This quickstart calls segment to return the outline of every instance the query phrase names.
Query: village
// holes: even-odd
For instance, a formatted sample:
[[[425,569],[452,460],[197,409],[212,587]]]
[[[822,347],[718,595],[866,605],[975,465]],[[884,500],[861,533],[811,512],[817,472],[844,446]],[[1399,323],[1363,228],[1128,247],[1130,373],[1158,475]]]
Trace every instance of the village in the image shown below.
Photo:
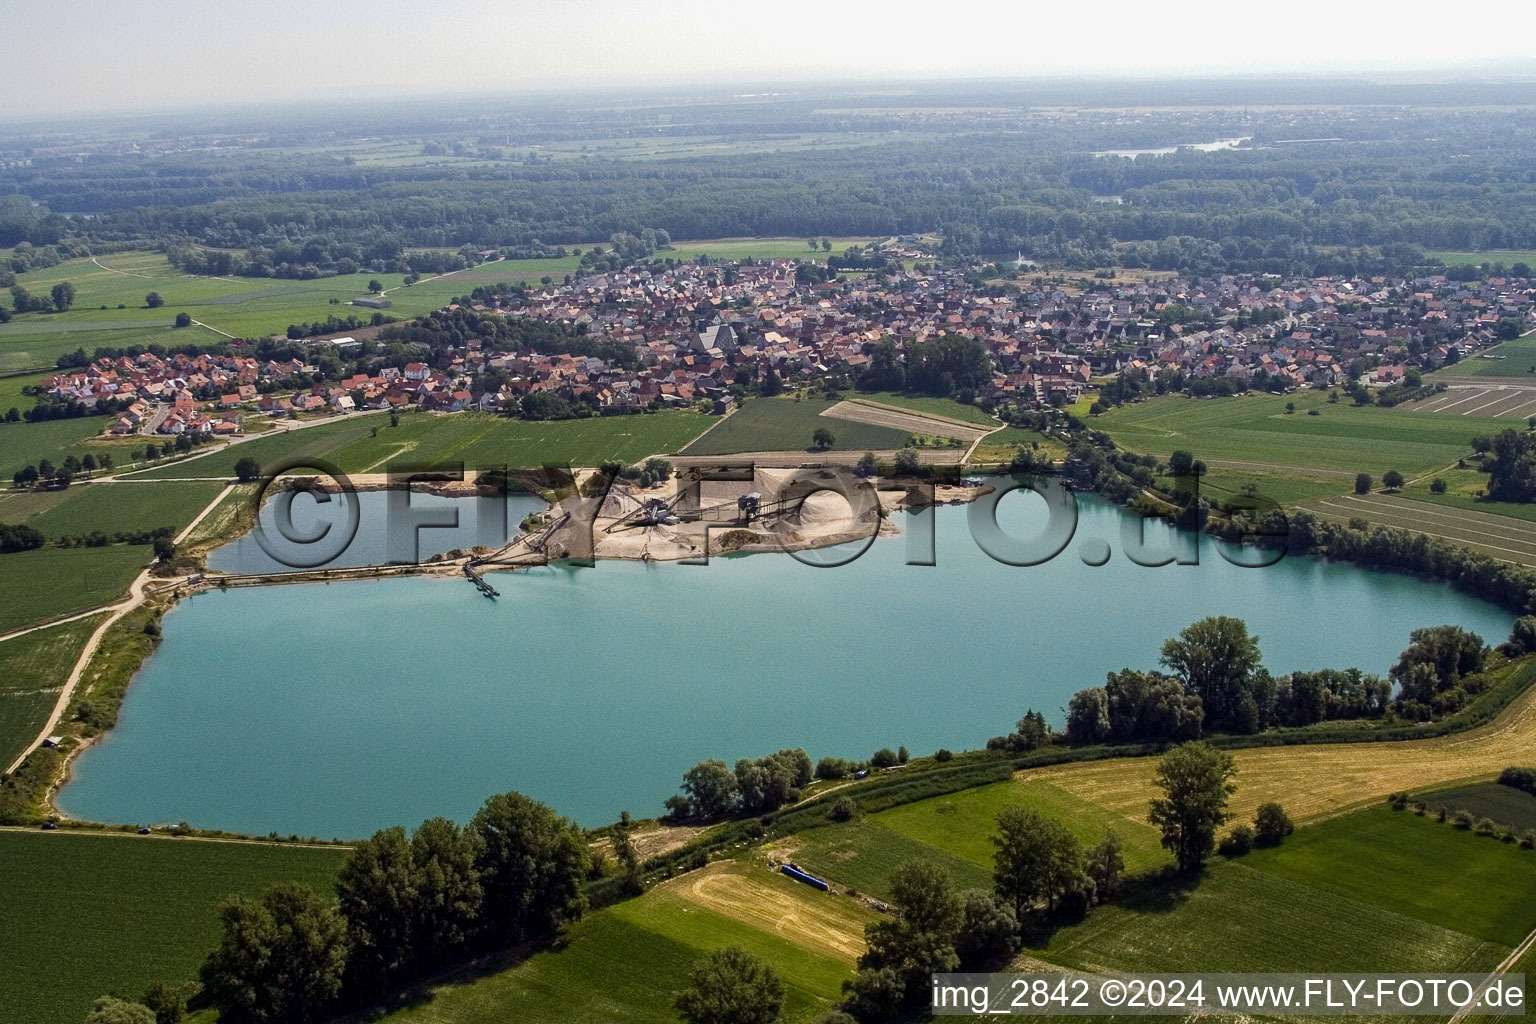
[[[250,419],[313,418],[369,410],[477,411],[540,418],[689,406],[720,415],[772,376],[783,386],[879,384],[878,361],[945,335],[977,339],[990,357],[991,380],[961,398],[1001,412],[1072,403],[1104,379],[1139,370],[1198,393],[1398,385],[1420,386],[1419,374],[1466,358],[1536,323],[1536,282],[1525,276],[1459,282],[1442,273],[1404,280],[1323,278],[1285,282],[1224,275],[1199,280],[1149,272],[1073,284],[1022,275],[1012,286],[968,268],[890,262],[920,254],[895,241],[870,256],[887,268],[821,279],[813,263],[791,259],[733,262],[651,263],[539,287],[482,289],[446,312],[534,319],[634,356],[621,363],[596,356],[499,350],[476,338],[436,351],[419,344],[420,359],[393,366],[351,364],[334,380],[298,357],[280,361],[230,354],[120,355],[51,376],[42,385],[51,397],[95,411],[106,401],[114,414],[104,433],[217,436],[245,433]],[[340,336],[312,340],[308,352],[345,358],[362,343]]]

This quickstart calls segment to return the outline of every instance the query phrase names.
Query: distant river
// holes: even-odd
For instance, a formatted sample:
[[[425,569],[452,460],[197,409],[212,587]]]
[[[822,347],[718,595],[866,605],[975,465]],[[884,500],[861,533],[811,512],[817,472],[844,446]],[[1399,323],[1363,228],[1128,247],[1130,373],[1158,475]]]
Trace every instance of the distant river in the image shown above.
[[[1352,666],[1384,674],[1415,627],[1454,622],[1501,641],[1512,616],[1442,585],[1293,557],[1265,569],[1235,568],[1201,538],[1201,565],[1144,568],[1121,552],[1122,510],[1084,496],[1077,536],[1062,556],[1035,568],[995,563],[970,540],[965,507],[935,509],[938,567],[909,566],[906,538],[879,540],[860,559],[840,568],[813,568],[781,553],[715,559],[707,566],[599,562],[595,568],[550,567],[492,577],[503,597],[488,601],[465,580],[412,578],[206,592],[183,602],[164,619],[164,641],[129,691],[118,727],[80,759],[60,802],[71,815],[111,822],[177,822],[249,832],[352,837],[441,814],[464,820],[493,792],[520,789],[588,825],[658,813],[686,767],[708,756],[728,761],[801,745],[813,756],[865,757],[878,747],[905,745],[915,753],[979,747],[1034,706],[1058,722],[1069,694],[1124,666],[1154,667],[1161,641],[1201,616],[1226,613],[1247,619],[1273,672]],[[998,521],[1016,537],[1038,532],[1044,502],[1028,494],[1003,498]],[[1114,545],[1110,562],[1094,569],[1080,557],[1096,538]],[[379,517],[362,516],[364,535]]]
[[[1212,142],[1151,148],[1098,151],[1091,154],[1096,157],[1118,157],[1132,159],[1145,155],[1171,155],[1183,149],[1201,152],[1213,152],[1237,148],[1244,143],[1252,140],[1250,136],[1217,140]]]

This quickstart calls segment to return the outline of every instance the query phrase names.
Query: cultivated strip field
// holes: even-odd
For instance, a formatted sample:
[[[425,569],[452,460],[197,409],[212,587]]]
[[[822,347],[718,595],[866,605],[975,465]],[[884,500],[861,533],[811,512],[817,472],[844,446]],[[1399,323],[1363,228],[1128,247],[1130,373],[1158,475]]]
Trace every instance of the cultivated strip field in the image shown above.
[[[1495,378],[1462,377],[1445,392],[1417,402],[1405,404],[1403,408],[1417,411],[1516,419],[1536,414],[1536,382],[1517,382]]]
[[[1528,522],[1510,517],[1432,504],[1402,497],[1373,493],[1366,495],[1343,495],[1316,500],[1301,506],[1322,518],[1343,523],[1358,517],[1390,527],[1424,534],[1476,550],[1508,563],[1536,566],[1536,529]]]
[[[922,434],[937,435],[972,442],[994,429],[924,412],[907,409],[900,409],[858,399],[840,401],[821,412],[821,416]]]

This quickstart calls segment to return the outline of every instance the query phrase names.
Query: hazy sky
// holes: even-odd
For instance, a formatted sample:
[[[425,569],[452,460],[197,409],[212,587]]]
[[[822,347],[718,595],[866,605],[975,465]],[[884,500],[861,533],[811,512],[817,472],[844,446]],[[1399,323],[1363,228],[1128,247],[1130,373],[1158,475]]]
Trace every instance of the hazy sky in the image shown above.
[[[572,83],[619,88],[628,83],[751,83],[784,79],[978,75],[992,76],[1336,72],[1461,64],[1509,73],[1509,58],[1526,58],[1525,71],[1536,75],[1536,5],[1527,0],[1484,0],[1467,9],[1398,4],[1302,0],[1263,4],[1226,0],[1099,0],[1095,2],[940,0],[710,0],[435,0],[11,0],[0,37],[0,119],[69,110],[113,110],[271,100],[551,88]]]

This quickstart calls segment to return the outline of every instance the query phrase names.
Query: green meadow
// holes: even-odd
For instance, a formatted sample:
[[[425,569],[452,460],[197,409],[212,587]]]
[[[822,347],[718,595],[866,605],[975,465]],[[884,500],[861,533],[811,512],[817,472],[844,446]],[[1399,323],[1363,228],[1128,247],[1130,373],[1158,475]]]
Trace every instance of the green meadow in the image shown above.
[[[849,823],[828,826],[803,833],[794,839],[795,862],[836,882],[884,896],[890,872],[907,860],[924,860],[944,865],[960,888],[990,888],[997,814],[1007,805],[1022,806],[1064,822],[1085,847],[1097,843],[1112,828],[1120,838],[1127,871],[1140,872],[1169,863],[1155,830],[1148,824],[1121,816],[1043,780],[1015,779],[904,804]]]
[[[688,261],[699,255],[722,259],[812,259],[822,264],[829,255],[842,255],[848,247],[862,246],[874,240],[867,238],[830,238],[831,251],[823,251],[817,236],[818,244],[814,251],[807,245],[808,239],[788,238],[744,238],[678,241],[673,241],[672,250],[661,254]]]
[[[849,451],[901,448],[909,436],[905,431],[822,416],[824,411],[836,403],[823,399],[796,399],[791,396],[749,400],[683,451],[688,455],[717,455],[756,451],[807,450],[811,448],[813,435],[818,428],[827,428],[835,437],[831,449]]]
[[[841,885],[886,898],[890,896],[889,881],[892,871],[908,861],[921,860],[944,868],[959,889],[991,889],[991,863],[984,866],[905,835],[867,817],[846,823],[824,826],[795,836],[789,849],[795,863],[814,874]],[[985,842],[990,830],[977,838]]]
[[[329,889],[344,857],[341,849],[145,837],[122,833],[32,832],[4,831],[0,833],[0,878],[4,878],[5,898],[0,900],[0,961],[5,964],[6,985],[0,987],[0,1019],[41,1024],[75,1024],[84,1018],[96,996],[116,991],[136,999],[152,982],[190,982],[219,937],[218,906],[234,893],[254,895],[281,881],[301,881],[321,890]]]
[[[1161,847],[1157,831],[1148,824],[1116,814],[1043,780],[1016,779],[895,807],[871,816],[871,821],[902,835],[954,855],[990,871],[994,850],[991,840],[998,813],[1007,805],[1018,805],[1064,822],[1085,847],[1098,843],[1110,829],[1119,836],[1128,872],[1138,872],[1170,863]]]

